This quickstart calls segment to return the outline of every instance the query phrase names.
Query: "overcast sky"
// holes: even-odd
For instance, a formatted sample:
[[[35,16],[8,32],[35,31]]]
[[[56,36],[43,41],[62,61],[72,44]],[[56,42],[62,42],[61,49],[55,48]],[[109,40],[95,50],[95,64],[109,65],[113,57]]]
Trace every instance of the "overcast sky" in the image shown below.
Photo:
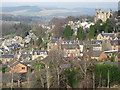
[[[120,0],[2,0],[2,2],[116,2],[120,1]]]

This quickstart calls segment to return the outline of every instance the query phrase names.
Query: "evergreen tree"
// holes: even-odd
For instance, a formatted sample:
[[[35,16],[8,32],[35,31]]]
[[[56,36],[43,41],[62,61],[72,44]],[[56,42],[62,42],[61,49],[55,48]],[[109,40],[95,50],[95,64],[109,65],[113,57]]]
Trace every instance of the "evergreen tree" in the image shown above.
[[[107,25],[105,28],[105,33],[108,33],[109,29],[109,27]]]
[[[64,38],[69,40],[71,36],[72,32],[71,27],[68,25],[67,25],[64,30],[63,34]]]
[[[91,26],[89,30],[89,36],[90,38],[94,38],[95,34],[95,30],[94,26]]]
[[[30,44],[33,45],[34,45],[34,41],[31,37]]]
[[[39,37],[36,44],[37,44],[39,47],[42,42],[42,39],[39,35]]]
[[[77,37],[79,40],[83,40],[84,38],[84,32],[82,28],[80,28],[82,27],[78,28],[77,33]]]

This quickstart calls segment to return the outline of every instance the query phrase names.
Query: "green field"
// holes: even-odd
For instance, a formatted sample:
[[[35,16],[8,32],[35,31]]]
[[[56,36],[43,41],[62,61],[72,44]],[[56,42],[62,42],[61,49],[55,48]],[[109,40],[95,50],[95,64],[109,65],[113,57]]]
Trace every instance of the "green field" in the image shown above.
[[[8,35],[0,37],[1,38],[10,38],[15,36],[15,34],[11,34],[9,35]]]
[[[48,43],[50,41],[48,40],[44,40],[43,43]]]
[[[10,24],[19,24],[21,22],[19,21],[0,21],[0,22]]]

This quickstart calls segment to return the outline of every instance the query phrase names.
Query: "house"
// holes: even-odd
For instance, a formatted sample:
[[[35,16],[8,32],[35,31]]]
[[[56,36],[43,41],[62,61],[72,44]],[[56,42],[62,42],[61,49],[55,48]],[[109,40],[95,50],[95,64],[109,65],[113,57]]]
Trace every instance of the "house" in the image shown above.
[[[112,40],[110,41],[111,45],[111,50],[119,50],[119,44],[118,40]]]
[[[60,67],[60,68],[66,70],[64,69],[72,68],[72,65],[68,63],[69,64],[62,64]]]
[[[1,60],[3,64],[5,64],[13,60],[14,59],[14,55],[8,54],[4,54],[6,55],[2,55],[0,56],[0,60]]]
[[[109,55],[109,58],[116,54],[118,51],[116,50],[111,50],[109,51],[93,51],[91,54],[90,58],[93,59],[99,60],[103,60],[107,58],[108,58]],[[118,59],[115,55],[115,59],[117,62]]]
[[[5,69],[5,73],[26,73],[27,71],[27,66],[24,64],[16,60],[13,60],[7,64],[7,68]]]
[[[117,55],[118,59],[119,62],[120,60],[120,51]]]
[[[92,40],[92,44],[102,44],[102,40]]]
[[[82,42],[81,42],[77,40],[63,40],[61,45],[61,49],[65,52],[65,57],[70,57],[71,56],[75,57],[79,56],[83,56],[83,46]]]
[[[104,32],[100,33],[97,37],[97,40],[103,40],[101,41],[106,40],[118,40],[117,33],[105,33]]]
[[[23,38],[22,40],[22,37],[18,36],[16,36],[12,39],[12,43],[18,43],[22,42]]]
[[[46,50],[34,50],[32,56],[32,60],[34,60],[38,58],[40,58],[42,60],[48,56],[48,51]]]
[[[0,48],[0,55],[8,52],[9,51],[4,48]]]
[[[90,56],[91,59],[95,59],[98,60],[99,59],[100,61],[100,55],[106,58],[106,55],[104,55],[104,52],[100,51],[93,51]]]
[[[21,49],[20,54],[32,54],[32,51],[28,50],[22,50]]]
[[[24,54],[20,55],[19,59],[21,62],[28,63],[32,60],[32,55],[30,54]]]
[[[64,52],[65,56],[65,57],[70,56],[75,56],[73,57],[78,56],[83,56],[83,52],[82,54],[83,50],[83,42],[78,40],[79,39],[75,40],[65,40],[61,38],[57,39],[53,39],[55,38],[52,39],[49,41],[47,47],[48,45],[48,51],[52,49],[62,49],[65,53]]]
[[[11,88],[11,83],[13,79],[13,86],[16,87],[20,88],[22,84],[23,85],[26,81],[27,83],[27,73],[14,73],[12,78],[12,74],[10,73],[2,73],[2,78],[5,78],[3,79],[2,80],[2,87],[5,88]],[[29,76],[32,77],[31,72]]]
[[[93,51],[102,51],[102,45],[100,44],[91,44],[91,45],[93,49]]]
[[[47,44],[47,50],[50,51],[52,49],[58,49],[59,47],[58,43],[59,45],[59,39],[55,38],[52,38]]]
[[[19,50],[21,47],[21,45],[17,43],[15,44],[7,45],[8,50],[10,51],[15,50]]]

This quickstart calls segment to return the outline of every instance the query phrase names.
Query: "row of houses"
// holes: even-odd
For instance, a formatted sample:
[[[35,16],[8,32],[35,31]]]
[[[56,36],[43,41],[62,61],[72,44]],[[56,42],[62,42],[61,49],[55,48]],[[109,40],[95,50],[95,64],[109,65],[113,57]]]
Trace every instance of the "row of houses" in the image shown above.
[[[84,55],[83,54],[83,41],[75,40],[65,40],[62,38],[56,39],[58,38],[53,38],[48,42],[47,46],[47,50],[49,51],[53,49],[57,49],[58,51],[60,49],[64,51],[64,56],[66,57],[70,57],[71,56],[75,57],[78,56],[76,57]]]
[[[118,33],[103,33],[105,32],[102,33],[97,36],[97,40],[92,40],[91,44],[89,45],[92,47],[90,55],[91,59],[95,59],[100,60],[106,59],[109,55],[110,57],[114,55],[115,56],[115,60],[118,61],[119,59],[119,44],[120,46],[119,40],[120,40],[118,36]]]

